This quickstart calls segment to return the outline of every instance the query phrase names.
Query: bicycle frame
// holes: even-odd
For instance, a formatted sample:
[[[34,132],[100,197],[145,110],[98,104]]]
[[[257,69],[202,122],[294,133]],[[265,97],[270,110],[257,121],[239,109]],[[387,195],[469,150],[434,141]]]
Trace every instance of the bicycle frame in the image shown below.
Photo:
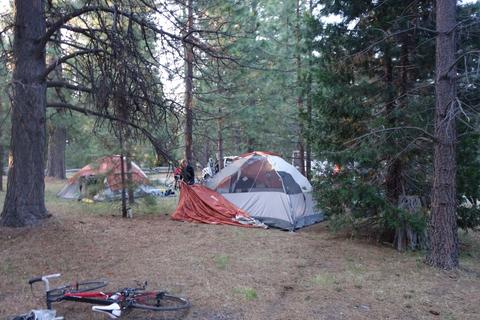
[[[116,293],[91,292],[87,292],[73,293],[68,292],[64,293],[61,297],[57,298],[52,298],[51,295],[50,283],[50,279],[58,278],[62,275],[58,273],[56,274],[52,274],[39,277],[29,280],[29,284],[31,285],[36,282],[41,281],[44,283],[47,309],[52,310],[52,303],[62,301],[67,301],[82,302],[92,304],[105,305],[109,305],[117,301],[108,299]]]
[[[54,302],[67,301],[79,302],[93,304],[105,305],[109,305],[114,302],[118,301],[109,298],[117,293],[91,292],[73,293],[66,293],[61,297],[57,299],[49,299],[47,291],[47,304],[50,304]]]

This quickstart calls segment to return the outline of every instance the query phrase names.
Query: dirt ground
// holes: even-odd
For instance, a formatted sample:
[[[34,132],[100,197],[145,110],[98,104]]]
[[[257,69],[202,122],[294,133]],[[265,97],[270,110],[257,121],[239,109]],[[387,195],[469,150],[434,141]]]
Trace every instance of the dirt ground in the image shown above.
[[[227,226],[194,224],[171,221],[164,211],[171,211],[174,205],[159,205],[156,213],[139,213],[132,219],[122,219],[112,207],[58,200],[53,196],[61,184],[50,182],[47,188],[47,205],[53,216],[43,225],[35,228],[15,229],[0,228],[0,319],[42,306],[41,292],[38,288],[31,292],[26,280],[37,275],[61,272],[63,282],[100,278],[108,278],[112,289],[135,285],[135,281],[148,280],[150,288],[162,289],[189,298],[193,305],[187,319],[217,320],[306,319],[480,319],[480,237],[476,234],[462,235],[462,269],[454,272],[445,272],[432,269],[423,264],[423,253],[398,253],[388,247],[357,240],[337,237],[328,232],[324,223],[292,233],[271,229],[265,230]],[[66,301],[57,308],[68,319],[106,319],[102,315],[90,313],[87,306],[81,313]]]

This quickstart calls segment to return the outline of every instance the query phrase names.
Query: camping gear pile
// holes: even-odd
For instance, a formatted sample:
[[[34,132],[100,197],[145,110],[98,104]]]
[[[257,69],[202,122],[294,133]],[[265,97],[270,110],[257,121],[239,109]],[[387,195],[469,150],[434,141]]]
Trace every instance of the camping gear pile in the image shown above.
[[[57,195],[62,198],[69,199],[89,199],[97,201],[105,201],[121,199],[122,182],[121,171],[121,160],[119,155],[113,155],[100,158],[84,167],[68,180],[67,184]],[[148,178],[138,165],[132,162],[130,173],[135,197],[139,197],[148,195],[159,196],[165,195],[162,191],[149,185],[150,183]],[[124,172],[127,173],[126,161],[124,161]]]

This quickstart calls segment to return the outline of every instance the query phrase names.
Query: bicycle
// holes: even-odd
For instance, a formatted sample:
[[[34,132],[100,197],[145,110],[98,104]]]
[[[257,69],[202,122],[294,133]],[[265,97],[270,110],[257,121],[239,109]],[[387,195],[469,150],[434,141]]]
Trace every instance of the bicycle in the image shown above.
[[[125,316],[129,319],[180,319],[188,313],[191,305],[188,300],[167,293],[163,291],[146,291],[147,281],[141,287],[135,288],[124,288],[113,292],[93,291],[107,286],[107,281],[94,281],[75,283],[51,289],[49,279],[60,278],[61,274],[52,274],[29,279],[29,283],[33,291],[33,284],[42,281],[45,286],[45,300],[47,309],[52,310],[52,304],[65,301],[93,304],[92,311],[103,313],[114,319]]]

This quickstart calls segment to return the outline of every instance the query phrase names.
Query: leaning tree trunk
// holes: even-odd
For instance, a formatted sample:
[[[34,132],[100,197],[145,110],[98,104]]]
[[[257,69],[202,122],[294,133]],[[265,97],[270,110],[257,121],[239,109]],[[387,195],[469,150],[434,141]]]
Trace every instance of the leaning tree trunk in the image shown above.
[[[8,175],[7,190],[4,206],[1,216],[0,224],[5,226],[18,227],[37,224],[48,216],[44,200],[44,165],[46,125],[46,83],[44,75],[46,69],[45,54],[45,48],[41,43],[41,39],[45,34],[44,0],[31,1],[15,0],[15,24],[13,53],[14,63],[12,86],[13,91],[11,145],[12,160]]]
[[[456,0],[436,0],[436,28],[437,32],[436,43],[436,97],[435,120],[434,177],[432,195],[432,205],[431,218],[429,226],[430,248],[426,261],[430,265],[444,269],[451,269],[457,267],[459,263],[458,257],[459,253],[456,214],[456,144],[456,131],[455,118],[457,110],[455,80],[455,50]]]
[[[48,145],[47,166],[46,175],[49,177],[53,177],[59,179],[66,179],[65,155],[67,132],[66,127],[62,125],[54,125],[49,136]]]

